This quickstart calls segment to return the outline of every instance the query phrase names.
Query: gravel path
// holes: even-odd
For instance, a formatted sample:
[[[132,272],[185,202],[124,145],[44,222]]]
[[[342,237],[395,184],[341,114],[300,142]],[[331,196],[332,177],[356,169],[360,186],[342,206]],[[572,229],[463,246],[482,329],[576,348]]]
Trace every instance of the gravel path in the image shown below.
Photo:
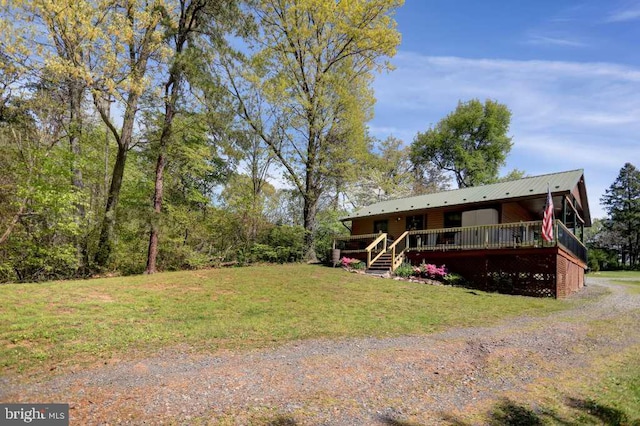
[[[626,288],[603,280],[587,279],[588,286],[573,298],[584,301],[571,309],[540,318],[522,317],[490,327],[459,328],[432,335],[376,339],[316,340],[296,342],[278,348],[239,352],[226,351],[207,356],[171,350],[140,361],[122,361],[61,375],[42,383],[0,383],[0,401],[25,402],[69,402],[71,407],[72,424],[215,424],[223,419],[231,424],[259,423],[260,418],[277,418],[273,425],[325,424],[330,425],[409,425],[406,420],[423,424],[444,424],[458,413],[496,401],[509,392],[518,392],[537,380],[556,377],[571,368],[588,369],[595,357],[607,356],[640,343],[640,330],[636,327],[627,331],[615,330],[609,335],[595,335],[589,332],[589,320],[614,320],[624,315],[640,321],[640,294],[627,293]]]

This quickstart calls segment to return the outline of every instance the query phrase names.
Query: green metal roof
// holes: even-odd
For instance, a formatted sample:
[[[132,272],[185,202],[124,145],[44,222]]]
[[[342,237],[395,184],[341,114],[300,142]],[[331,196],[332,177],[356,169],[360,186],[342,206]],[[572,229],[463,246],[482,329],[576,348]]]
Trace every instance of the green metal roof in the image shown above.
[[[392,213],[409,212],[413,211],[495,201],[501,201],[516,198],[543,196],[547,194],[548,184],[552,194],[565,193],[572,191],[583,177],[583,169],[575,170],[524,178],[517,180],[486,185],[459,189],[399,199],[389,200],[377,203],[361,208],[348,217],[341,219],[345,221],[372,216],[385,215]],[[581,189],[581,196],[585,215],[588,215],[588,204],[586,198],[586,190]]]

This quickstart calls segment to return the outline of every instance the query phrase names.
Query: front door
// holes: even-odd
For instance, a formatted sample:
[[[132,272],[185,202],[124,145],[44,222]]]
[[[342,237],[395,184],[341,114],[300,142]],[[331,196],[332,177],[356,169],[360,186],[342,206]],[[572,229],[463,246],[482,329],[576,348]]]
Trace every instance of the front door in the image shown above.
[[[416,230],[420,230],[424,229],[424,215],[416,215],[412,216],[406,216],[406,230],[409,231]],[[422,241],[420,237],[416,235],[411,235],[409,238],[409,247],[418,247]]]

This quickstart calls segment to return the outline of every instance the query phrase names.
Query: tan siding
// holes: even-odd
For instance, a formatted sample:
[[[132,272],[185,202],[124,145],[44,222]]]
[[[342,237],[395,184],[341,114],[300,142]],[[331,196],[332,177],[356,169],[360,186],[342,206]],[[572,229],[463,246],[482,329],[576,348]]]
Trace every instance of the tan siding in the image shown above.
[[[436,210],[430,211],[427,215],[427,229],[440,229],[444,228],[444,210]]]
[[[535,220],[529,212],[523,207],[519,204],[514,202],[512,203],[506,203],[502,205],[502,216],[501,223],[513,223],[522,221],[526,221]]]
[[[385,216],[380,216],[352,220],[352,235],[368,234],[373,233],[373,225],[374,221],[387,219],[389,223],[388,229],[390,234],[395,237],[401,235],[406,229],[406,216],[425,214],[426,229],[440,229],[444,228],[444,215],[445,209],[434,209],[432,210],[411,212],[411,214],[403,213],[392,214]],[[535,220],[535,218],[523,207],[514,201],[513,203],[507,203],[502,205],[502,223],[511,223],[523,221]]]
[[[399,237],[405,230],[406,226],[406,217],[397,215],[389,218],[388,230],[388,234],[395,238]],[[399,222],[396,218],[400,217]]]
[[[394,236],[398,236],[405,231],[405,225],[406,221],[405,216],[397,215],[392,216],[358,219],[352,221],[352,235],[372,234],[374,231],[374,222],[380,220],[388,220],[388,233]],[[400,222],[396,219],[400,217]]]
[[[373,233],[373,219],[367,218],[352,220],[352,235],[356,235],[369,234]]]

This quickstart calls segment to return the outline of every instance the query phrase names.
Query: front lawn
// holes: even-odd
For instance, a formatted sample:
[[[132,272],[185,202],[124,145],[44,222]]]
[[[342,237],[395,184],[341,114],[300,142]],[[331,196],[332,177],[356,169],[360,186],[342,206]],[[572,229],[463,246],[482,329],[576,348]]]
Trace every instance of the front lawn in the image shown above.
[[[130,356],[149,355],[160,348],[175,347],[192,350],[211,351],[222,348],[239,349],[268,346],[298,339],[361,336],[382,336],[431,333],[452,326],[488,325],[509,317],[524,315],[542,315],[570,307],[571,301],[502,295],[442,286],[433,286],[375,278],[325,267],[297,264],[165,273],[137,276],[35,284],[0,285],[0,363],[3,373],[48,369],[105,360],[126,354]]]
[[[592,276],[598,278],[608,278],[620,284],[630,287],[630,291],[633,293],[640,293],[640,271],[599,271],[601,272],[590,273],[587,277]]]
[[[587,277],[605,278],[618,279],[622,278],[626,279],[630,278],[640,281],[640,271],[600,271],[598,272],[594,272],[587,274]]]

